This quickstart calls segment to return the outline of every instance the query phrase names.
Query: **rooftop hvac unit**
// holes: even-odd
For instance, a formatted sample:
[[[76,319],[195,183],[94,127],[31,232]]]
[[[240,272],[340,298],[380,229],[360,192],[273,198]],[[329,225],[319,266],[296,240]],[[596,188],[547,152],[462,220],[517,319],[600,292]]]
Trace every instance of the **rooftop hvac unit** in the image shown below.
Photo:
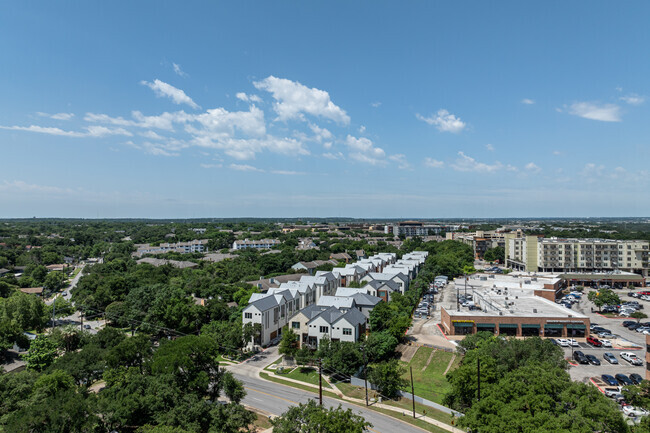
[[[533,313],[537,314],[535,313],[537,313],[537,309],[533,309]]]
[[[530,280],[526,280],[525,279],[524,284],[529,284],[532,282]]]
[[[501,310],[499,313],[500,316],[503,316],[503,312]]]
[[[518,299],[518,296],[515,296],[515,299]]]
[[[514,314],[514,310],[510,310],[510,314]]]
[[[506,302],[508,299],[507,295],[505,298]]]
[[[537,278],[535,277],[531,279],[533,280],[531,281],[537,281]]]

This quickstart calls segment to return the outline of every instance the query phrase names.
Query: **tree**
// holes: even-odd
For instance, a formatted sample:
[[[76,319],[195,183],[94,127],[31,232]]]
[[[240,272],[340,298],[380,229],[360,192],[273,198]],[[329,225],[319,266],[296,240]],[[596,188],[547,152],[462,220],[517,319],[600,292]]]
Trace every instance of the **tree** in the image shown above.
[[[293,358],[298,350],[298,341],[299,337],[292,329],[287,326],[285,326],[282,333],[282,337],[279,346],[278,352],[288,357]]]
[[[484,260],[489,262],[493,262],[497,261],[499,263],[505,263],[505,252],[504,247],[498,246],[496,247],[487,249],[484,254]]]
[[[640,311],[636,311],[629,316],[637,320],[637,324],[642,319],[644,319],[648,317],[648,315]]]
[[[50,365],[52,364],[57,354],[57,348],[54,340],[46,336],[42,335],[31,341],[29,352],[21,357],[27,362],[27,369],[38,371],[42,371]]]
[[[368,380],[372,383],[376,385],[380,393],[387,398],[394,398],[398,396],[398,391],[404,388],[409,382],[402,378],[406,371],[404,367],[399,364],[398,360],[394,359],[389,361],[373,364],[369,366]]]
[[[395,354],[395,349],[398,344],[398,340],[388,331],[382,331],[380,332],[372,332],[363,344],[367,354],[367,360],[370,362],[378,362],[387,359]]]
[[[50,292],[56,292],[62,289],[66,286],[66,279],[63,273],[59,271],[54,271],[49,273],[48,273],[44,280],[43,287]]]
[[[619,296],[610,289],[600,289],[597,291],[592,291],[588,293],[588,299],[594,303],[598,307],[600,312],[602,305],[616,305],[620,304],[620,300]]]
[[[307,403],[292,407],[287,411],[272,421],[274,433],[306,433],[335,432],[358,433],[366,432],[373,426],[362,417],[353,413],[351,409],[343,410],[339,404],[339,408],[326,408],[319,405],[312,399]]]
[[[347,375],[353,375],[363,363],[362,355],[356,344],[350,342],[332,341],[327,338],[321,340],[318,352],[318,356],[322,359],[322,367],[327,371]]]

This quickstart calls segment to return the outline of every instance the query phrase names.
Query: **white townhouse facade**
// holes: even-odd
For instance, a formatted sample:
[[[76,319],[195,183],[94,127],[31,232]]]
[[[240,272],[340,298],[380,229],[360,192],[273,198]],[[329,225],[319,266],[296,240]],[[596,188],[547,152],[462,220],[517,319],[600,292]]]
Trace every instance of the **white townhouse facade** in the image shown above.
[[[254,249],[271,249],[277,246],[281,243],[278,239],[273,239],[251,240],[245,239],[243,240],[237,240],[233,242],[232,250],[240,250],[249,248]]]

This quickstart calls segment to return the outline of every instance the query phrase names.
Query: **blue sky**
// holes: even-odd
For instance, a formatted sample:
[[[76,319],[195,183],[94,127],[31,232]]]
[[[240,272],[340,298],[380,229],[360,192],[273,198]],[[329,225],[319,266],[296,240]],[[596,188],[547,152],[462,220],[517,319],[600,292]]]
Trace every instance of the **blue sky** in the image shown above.
[[[650,216],[650,110],[649,3],[480,1],[174,2],[40,2],[5,2],[0,5],[0,144],[3,164],[0,173],[0,217],[137,217],[170,218],[254,216],[263,217],[337,216],[395,218],[581,216]]]

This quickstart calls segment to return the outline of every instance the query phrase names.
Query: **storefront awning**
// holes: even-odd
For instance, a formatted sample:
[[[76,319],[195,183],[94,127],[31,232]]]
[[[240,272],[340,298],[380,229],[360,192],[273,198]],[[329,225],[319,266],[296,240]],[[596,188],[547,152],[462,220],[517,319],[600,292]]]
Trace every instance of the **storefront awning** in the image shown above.
[[[463,322],[453,322],[453,326],[458,327],[473,327],[474,324],[473,323]]]
[[[516,324],[499,324],[499,327],[502,328],[518,328],[518,325]]]
[[[563,329],[564,327],[564,325],[562,324],[548,324],[548,323],[544,325],[544,328],[553,329]]]
[[[492,323],[478,323],[475,325],[479,328],[488,328],[486,327],[492,328],[496,326]]]
[[[583,330],[586,329],[586,326],[583,324],[568,324],[566,325],[567,329],[579,329]]]
[[[536,329],[540,328],[540,325],[538,324],[522,324],[521,327],[524,328],[536,328]]]

